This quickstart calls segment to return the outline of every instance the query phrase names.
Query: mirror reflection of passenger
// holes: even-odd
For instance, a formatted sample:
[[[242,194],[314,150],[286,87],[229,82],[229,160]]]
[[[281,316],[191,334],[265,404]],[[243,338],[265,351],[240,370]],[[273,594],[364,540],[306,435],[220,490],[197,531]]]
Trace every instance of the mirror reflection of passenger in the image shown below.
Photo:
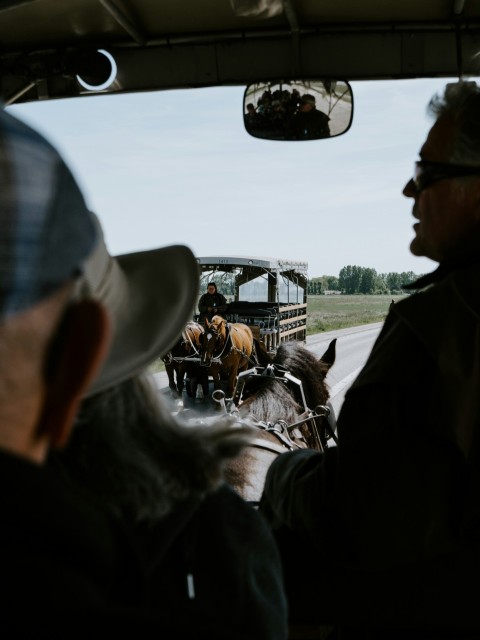
[[[289,118],[285,107],[280,100],[277,99],[272,101],[269,123],[273,137],[278,137],[282,139],[286,137],[290,129],[289,122]]]
[[[330,137],[329,116],[316,108],[316,104],[315,97],[310,94],[304,94],[300,100],[299,109],[293,120],[293,127],[296,138],[305,140],[322,138],[326,137]]]
[[[300,101],[301,97],[299,92],[297,89],[293,89],[291,93],[286,92],[287,94],[285,100],[286,110],[289,116],[289,117],[293,117],[297,112],[300,105]]]
[[[255,107],[253,103],[246,104],[247,113],[244,115],[244,119],[245,125],[247,129],[255,129],[259,124],[261,118],[257,112]]]
[[[222,294],[218,292],[216,284],[213,282],[209,282],[207,286],[207,292],[202,295],[199,301],[198,306],[200,314],[199,321],[200,323],[204,323],[206,317],[210,322],[214,315],[222,315],[225,311],[227,303],[226,299]]]

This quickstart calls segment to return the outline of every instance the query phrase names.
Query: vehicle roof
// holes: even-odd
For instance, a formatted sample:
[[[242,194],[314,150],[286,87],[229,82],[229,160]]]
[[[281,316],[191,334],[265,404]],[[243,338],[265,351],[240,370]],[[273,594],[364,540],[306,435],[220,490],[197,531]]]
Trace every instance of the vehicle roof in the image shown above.
[[[224,271],[228,272],[240,268],[248,267],[260,269],[283,272],[290,271],[295,271],[306,275],[308,271],[308,263],[303,261],[266,257],[240,256],[215,256],[211,257],[196,257],[202,271],[215,270]]]
[[[476,74],[479,66],[475,59],[480,31],[480,3],[469,0],[275,0],[69,0],[0,0],[0,44],[1,94],[6,102],[56,98],[83,95],[85,91],[76,80],[72,54],[87,49],[105,48],[114,56],[118,67],[117,79],[108,92],[137,91],[247,83],[254,80],[287,77],[334,76],[347,79],[403,78],[456,75],[461,66],[465,74]]]

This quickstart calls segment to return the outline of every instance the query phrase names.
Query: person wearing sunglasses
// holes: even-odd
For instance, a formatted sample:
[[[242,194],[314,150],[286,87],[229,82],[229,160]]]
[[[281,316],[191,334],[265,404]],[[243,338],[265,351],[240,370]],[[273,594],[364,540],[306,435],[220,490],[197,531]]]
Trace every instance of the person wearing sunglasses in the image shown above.
[[[322,453],[306,450],[284,454],[275,460],[268,473],[260,509],[273,529],[282,554],[292,623],[311,622],[368,629],[368,638],[432,638],[440,628],[443,637],[480,637],[480,627],[472,584],[480,570],[480,87],[470,81],[447,85],[442,95],[433,98],[428,108],[436,120],[422,148],[413,175],[402,192],[413,201],[414,233],[410,252],[439,262],[437,269],[406,288],[417,291],[392,307],[364,368],[348,392],[338,419],[338,446]],[[317,551],[308,569],[312,579],[301,582],[298,565],[292,559],[291,549],[309,545]]]

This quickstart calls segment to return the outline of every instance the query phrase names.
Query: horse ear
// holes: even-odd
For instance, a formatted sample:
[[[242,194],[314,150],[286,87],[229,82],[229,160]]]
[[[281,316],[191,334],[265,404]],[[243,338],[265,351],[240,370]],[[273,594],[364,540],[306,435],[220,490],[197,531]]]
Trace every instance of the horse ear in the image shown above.
[[[205,317],[205,327],[209,330],[211,325],[207,317]]]
[[[335,337],[330,343],[326,351],[321,357],[319,361],[326,365],[328,369],[334,364],[336,355],[336,343],[337,339]]]
[[[257,358],[258,364],[261,366],[266,366],[273,363],[273,359],[268,352],[264,343],[254,338],[255,351]]]

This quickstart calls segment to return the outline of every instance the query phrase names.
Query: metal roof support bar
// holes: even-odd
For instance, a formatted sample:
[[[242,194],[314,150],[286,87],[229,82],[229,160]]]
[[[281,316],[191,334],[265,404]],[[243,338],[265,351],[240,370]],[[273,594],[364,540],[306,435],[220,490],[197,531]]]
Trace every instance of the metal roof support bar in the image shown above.
[[[16,102],[16,100],[23,96],[26,93],[36,86],[36,82],[30,82],[10,96],[11,97],[6,98],[4,102],[5,106],[8,106]]]
[[[465,0],[453,0],[453,11],[455,26],[456,57],[457,67],[457,72],[459,80],[461,80],[463,73],[463,54],[462,50],[461,27],[462,16],[464,11]]]
[[[146,44],[147,40],[129,17],[115,4],[113,0],[98,0],[123,29],[135,40],[138,45],[142,46]]]
[[[283,3],[285,14],[289,23],[292,36],[292,61],[293,65],[292,72],[292,76],[297,76],[301,67],[299,35],[300,35],[300,30],[297,16],[292,3],[292,0],[283,0]]]

